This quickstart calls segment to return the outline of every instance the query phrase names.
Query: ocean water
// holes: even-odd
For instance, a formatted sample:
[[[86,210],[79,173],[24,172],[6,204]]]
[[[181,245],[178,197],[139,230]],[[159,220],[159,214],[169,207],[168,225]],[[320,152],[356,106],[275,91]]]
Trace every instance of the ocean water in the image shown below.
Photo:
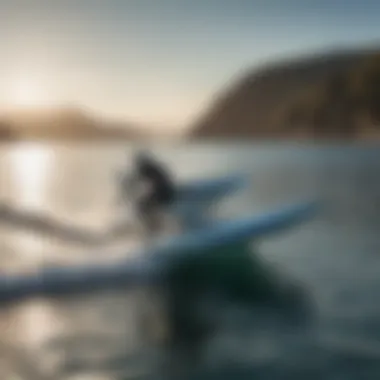
[[[202,379],[332,379],[380,379],[380,306],[378,299],[380,288],[380,240],[378,232],[380,225],[380,154],[377,147],[300,145],[295,143],[258,145],[242,144],[186,144],[150,146],[159,159],[171,168],[179,180],[242,171],[251,178],[252,186],[220,207],[220,217],[229,217],[263,211],[284,203],[315,196],[324,199],[324,207],[315,220],[277,237],[257,242],[256,249],[262,258],[282,272],[300,282],[309,293],[315,307],[316,328],[314,334],[283,334],[274,327],[262,335],[255,318],[228,304],[218,311],[224,318],[204,355],[204,364],[191,378]],[[165,329],[164,311],[161,302],[153,302],[150,306],[156,317],[150,325],[151,331],[140,327],[141,292],[133,291],[101,292],[95,295],[52,300],[34,299],[10,308],[0,308],[0,379],[97,379],[163,378],[158,365],[163,355],[159,339]],[[70,224],[101,231],[121,212],[115,204],[117,172],[128,166],[133,147],[120,144],[98,145],[53,145],[22,144],[0,147],[0,196],[2,202],[38,213],[42,212]],[[120,242],[111,247],[89,247],[35,232],[28,232],[2,223],[0,227],[0,254],[2,271],[32,271],[48,263],[74,264],[86,260],[114,260],[113,248],[125,247],[125,255],[133,254],[133,243]]]

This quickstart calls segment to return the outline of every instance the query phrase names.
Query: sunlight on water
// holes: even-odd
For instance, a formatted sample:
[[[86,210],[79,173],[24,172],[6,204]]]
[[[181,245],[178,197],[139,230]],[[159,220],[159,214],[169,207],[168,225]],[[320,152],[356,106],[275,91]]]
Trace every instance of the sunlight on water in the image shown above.
[[[36,144],[23,144],[13,149],[9,153],[10,178],[12,186],[12,198],[17,208],[40,211],[46,209],[47,190],[48,180],[51,175],[52,166],[54,162],[53,158],[54,152],[52,147],[41,146]],[[36,234],[16,232],[16,238],[12,242],[20,256],[23,266],[29,267],[34,264],[38,266],[43,260],[44,242]]]
[[[13,196],[21,207],[26,207],[29,209],[36,208],[40,209],[45,208],[43,203],[46,198],[45,194],[47,182],[53,163],[53,149],[50,147],[45,147],[29,144],[18,147],[10,153],[10,162],[12,177],[12,181],[14,185],[14,192]]]
[[[56,335],[59,328],[64,328],[56,310],[54,310],[54,306],[42,301],[34,301],[33,304],[26,304],[20,319],[19,332],[22,336],[23,342],[27,344],[30,347],[37,349],[52,336]]]

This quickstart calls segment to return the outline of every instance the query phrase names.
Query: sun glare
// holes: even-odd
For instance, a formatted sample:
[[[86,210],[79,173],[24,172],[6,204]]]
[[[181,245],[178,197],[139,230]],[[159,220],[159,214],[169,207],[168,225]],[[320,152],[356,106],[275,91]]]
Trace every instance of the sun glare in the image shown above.
[[[11,86],[8,97],[8,102],[11,107],[29,108],[49,106],[52,105],[51,95],[47,89],[40,83],[30,80],[22,80],[20,79]]]

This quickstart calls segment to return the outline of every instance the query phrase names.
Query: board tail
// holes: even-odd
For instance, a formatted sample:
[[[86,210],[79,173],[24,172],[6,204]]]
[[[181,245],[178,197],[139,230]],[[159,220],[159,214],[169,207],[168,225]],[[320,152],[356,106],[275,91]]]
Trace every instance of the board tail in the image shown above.
[[[258,216],[251,216],[237,220],[226,221],[217,223],[206,229],[187,233],[181,236],[162,243],[161,247],[155,249],[162,254],[176,254],[179,252],[187,252],[214,248],[238,242],[267,236],[273,234],[277,234],[302,223],[313,217],[321,206],[321,202],[316,199],[311,201],[299,202],[278,208]]]

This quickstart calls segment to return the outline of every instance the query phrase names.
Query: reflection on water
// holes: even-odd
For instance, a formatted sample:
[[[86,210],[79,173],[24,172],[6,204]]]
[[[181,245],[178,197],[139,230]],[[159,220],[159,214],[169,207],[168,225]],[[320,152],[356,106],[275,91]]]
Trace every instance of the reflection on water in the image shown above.
[[[16,145],[10,149],[3,149],[3,155],[6,167],[2,170],[8,173],[7,184],[9,194],[6,198],[10,203],[29,210],[45,211],[47,204],[46,200],[48,180],[51,175],[51,171],[54,166],[54,148],[50,146],[43,146],[31,143]],[[8,248],[12,250],[13,254],[13,258],[12,263],[16,262],[22,267],[29,268],[41,265],[44,260],[45,253],[47,243],[34,234],[11,230],[7,232],[7,236]],[[2,193],[7,192],[4,189]]]
[[[156,151],[182,178],[222,173],[237,167],[253,177],[253,188],[224,210],[231,215],[263,210],[268,206],[313,194],[323,194],[329,206],[320,219],[293,232],[260,244],[261,253],[280,269],[290,273],[304,282],[314,295],[318,306],[320,329],[330,338],[337,333],[341,338],[325,340],[317,347],[304,345],[300,350],[278,335],[268,343],[253,329],[251,317],[243,327],[235,313],[231,320],[238,322],[217,334],[207,353],[219,374],[223,365],[237,366],[239,371],[231,372],[229,378],[258,377],[262,379],[333,379],[337,378],[379,380],[380,364],[373,338],[380,339],[380,309],[377,300],[380,289],[378,251],[380,247],[378,210],[379,168],[378,152],[360,149],[290,147],[204,146],[156,147]],[[15,368],[30,368],[22,371],[25,379],[43,379],[42,372],[50,379],[88,379],[125,380],[130,372],[156,368],[155,359],[160,353],[147,331],[139,329],[141,302],[140,293],[132,292],[103,292],[91,297],[76,297],[51,301],[37,300],[0,312],[0,360]],[[50,209],[56,217],[76,221],[80,219],[89,226],[106,227],[116,212],[113,202],[115,198],[114,175],[126,161],[125,146],[46,146],[26,145],[13,148],[1,147],[4,159],[0,163],[0,177],[5,180],[0,186],[0,195],[21,206],[40,210]],[[91,250],[1,227],[0,233],[2,270],[8,270],[12,260],[12,270],[36,267],[65,258],[72,262],[91,259],[95,253]],[[5,370],[6,366],[0,366],[0,378],[9,378],[12,369]],[[95,255],[108,259],[107,251],[98,250]],[[343,344],[344,339],[358,344]],[[32,371],[41,373],[33,377]]]
[[[12,187],[14,194],[14,198],[20,206],[39,210],[43,209],[46,201],[46,193],[47,179],[50,175],[50,171],[54,166],[54,151],[53,147],[30,144],[24,144],[16,147],[9,152],[9,163],[11,175]]]

